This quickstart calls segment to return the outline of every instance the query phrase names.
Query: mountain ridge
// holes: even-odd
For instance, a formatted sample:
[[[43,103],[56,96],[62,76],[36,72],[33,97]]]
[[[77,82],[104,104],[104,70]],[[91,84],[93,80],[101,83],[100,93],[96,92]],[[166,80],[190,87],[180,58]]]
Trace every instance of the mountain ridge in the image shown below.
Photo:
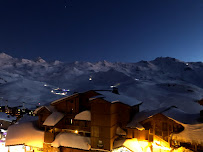
[[[153,109],[164,106],[174,105],[187,112],[197,112],[201,110],[202,106],[198,105],[195,101],[203,98],[203,62],[186,62],[170,57],[159,57],[151,61],[141,61],[134,63],[115,62],[101,61],[93,63],[91,62],[81,62],[77,61],[69,63],[58,61],[48,62],[40,57],[36,60],[18,59],[4,53],[0,53],[0,97],[9,101],[8,103],[12,106],[18,106],[23,102],[27,103],[27,107],[32,107],[39,102],[45,104],[62,97],[58,95],[51,93],[51,90],[58,88],[64,88],[70,90],[66,95],[69,95],[76,91],[85,91],[91,89],[110,89],[110,86],[115,85],[118,87],[120,92],[144,102],[141,109]],[[3,100],[1,101],[5,104]]]

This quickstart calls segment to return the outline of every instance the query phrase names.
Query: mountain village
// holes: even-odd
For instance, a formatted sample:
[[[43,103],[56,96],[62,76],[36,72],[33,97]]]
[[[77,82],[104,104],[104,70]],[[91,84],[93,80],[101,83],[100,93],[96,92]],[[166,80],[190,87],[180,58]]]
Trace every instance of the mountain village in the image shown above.
[[[203,151],[203,114],[201,110],[199,114],[189,114],[173,106],[159,108],[155,110],[148,110],[140,111],[140,106],[143,102],[127,96],[120,94],[117,88],[114,87],[112,90],[90,90],[85,92],[77,93],[53,101],[46,105],[40,106],[34,111],[34,115],[24,115],[21,119],[17,120],[12,116],[1,113],[1,134],[2,150],[10,152],[84,152],[88,151],[99,152],[99,151],[106,152],[110,151],[115,152],[148,152],[195,151]]]

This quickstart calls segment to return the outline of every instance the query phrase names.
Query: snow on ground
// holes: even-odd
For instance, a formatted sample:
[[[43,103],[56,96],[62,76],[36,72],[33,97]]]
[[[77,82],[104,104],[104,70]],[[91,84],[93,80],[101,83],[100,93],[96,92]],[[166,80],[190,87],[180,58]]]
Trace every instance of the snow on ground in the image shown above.
[[[189,143],[194,143],[201,144],[202,146],[203,142],[203,123],[199,124],[192,124],[194,125],[186,124],[181,124],[184,126],[184,130],[181,132],[177,134],[174,134],[172,135],[172,139],[182,142]]]
[[[11,116],[6,114],[7,113],[1,112],[0,113],[0,120],[2,120],[12,122],[14,120],[16,120],[16,117]]]
[[[83,111],[76,115],[74,119],[77,120],[84,120],[91,121],[91,112],[87,110],[85,111]]]
[[[53,112],[52,114],[47,117],[43,124],[43,125],[48,126],[55,126],[64,116],[65,115],[59,112]]]
[[[85,62],[61,63],[60,61],[54,62],[47,62],[40,58],[36,60],[18,59],[12,57],[4,53],[0,53],[0,97],[3,97],[4,101],[1,103],[4,105],[6,104],[5,100],[9,100],[8,101],[9,106],[22,106],[23,102],[25,102],[25,108],[36,108],[39,102],[43,105],[51,101],[57,100],[62,97],[51,93],[50,87],[44,87],[44,84],[61,88],[66,88],[71,90],[68,95],[70,95],[75,92],[86,91],[90,89],[110,89],[110,85],[120,84],[118,87],[120,93],[132,97],[136,100],[142,101],[141,110],[147,109],[151,110],[162,107],[174,105],[183,110],[192,113],[199,113],[203,108],[195,102],[203,97],[203,62],[184,62],[170,57],[162,58],[164,57],[158,58],[152,61],[141,61],[137,63],[113,63],[106,61],[100,61],[95,63]],[[89,81],[90,76],[92,80]]]
[[[42,131],[37,130],[34,125],[33,122],[29,122],[20,124],[12,125],[8,128],[8,130],[6,140],[6,146],[11,145],[26,145],[36,147],[42,148],[43,147],[44,139],[44,132]]]
[[[59,146],[69,147],[81,149],[88,150],[90,149],[90,138],[88,137],[84,137],[80,135],[73,133],[59,133],[56,137],[54,141],[53,141],[51,145],[54,147],[61,147]]]

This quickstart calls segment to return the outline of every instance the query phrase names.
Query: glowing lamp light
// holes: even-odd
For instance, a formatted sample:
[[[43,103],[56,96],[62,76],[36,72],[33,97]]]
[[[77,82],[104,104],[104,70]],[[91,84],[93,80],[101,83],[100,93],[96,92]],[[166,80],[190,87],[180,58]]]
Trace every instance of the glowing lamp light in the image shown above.
[[[78,130],[73,131],[77,134],[78,134]]]

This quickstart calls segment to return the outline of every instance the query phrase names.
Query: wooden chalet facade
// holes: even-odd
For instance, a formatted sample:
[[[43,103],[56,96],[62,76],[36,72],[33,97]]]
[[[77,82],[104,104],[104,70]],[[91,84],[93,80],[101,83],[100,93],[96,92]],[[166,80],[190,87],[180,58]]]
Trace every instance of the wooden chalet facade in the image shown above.
[[[134,99],[133,105],[124,104],[125,101],[120,101],[119,98],[115,100],[109,101],[102,96],[102,92],[107,92],[108,95],[113,93],[113,96],[121,96],[108,91],[95,91],[91,90],[83,93],[76,93],[70,96],[57,100],[53,102],[47,107],[44,106],[37,109],[35,111],[39,118],[38,121],[39,128],[44,129],[45,132],[44,137],[45,146],[44,147],[44,152],[50,152],[51,147],[50,144],[54,141],[56,137],[59,133],[68,132],[76,133],[82,136],[89,137],[91,142],[91,150],[107,150],[109,151],[113,149],[114,140],[120,136],[118,132],[118,128],[125,132],[127,124],[131,121],[132,117],[135,113],[139,112],[139,105],[142,103]],[[78,115],[85,111],[89,111],[90,115],[90,120],[75,119]],[[55,113],[59,113],[63,116],[53,124],[47,123],[49,118],[50,120],[53,114],[58,115]],[[68,147],[61,146],[60,151],[69,151]],[[70,148],[73,149],[80,150],[82,150],[78,148]]]
[[[184,129],[182,122],[174,117],[174,113],[178,112],[176,107],[161,108],[156,110],[139,112],[139,107],[141,102],[134,99],[107,91],[97,91],[91,90],[83,93],[77,93],[52,102],[49,106],[43,106],[35,110],[35,112],[38,116],[38,127],[44,130],[44,152],[71,152],[94,151],[111,151],[120,147],[126,147],[123,145],[118,145],[114,144],[121,141],[134,140],[145,141],[150,143],[147,148],[149,148],[153,151],[152,143],[156,141],[163,146],[169,149],[173,146],[177,146],[172,139],[172,134],[182,132]],[[60,138],[67,141],[71,139],[74,133],[78,137],[73,137],[75,141],[73,145],[68,144],[72,142],[67,143],[61,143],[53,145],[53,144],[58,142]],[[81,140],[80,145],[74,145],[80,140]],[[81,146],[84,140],[86,141],[85,146]]]

